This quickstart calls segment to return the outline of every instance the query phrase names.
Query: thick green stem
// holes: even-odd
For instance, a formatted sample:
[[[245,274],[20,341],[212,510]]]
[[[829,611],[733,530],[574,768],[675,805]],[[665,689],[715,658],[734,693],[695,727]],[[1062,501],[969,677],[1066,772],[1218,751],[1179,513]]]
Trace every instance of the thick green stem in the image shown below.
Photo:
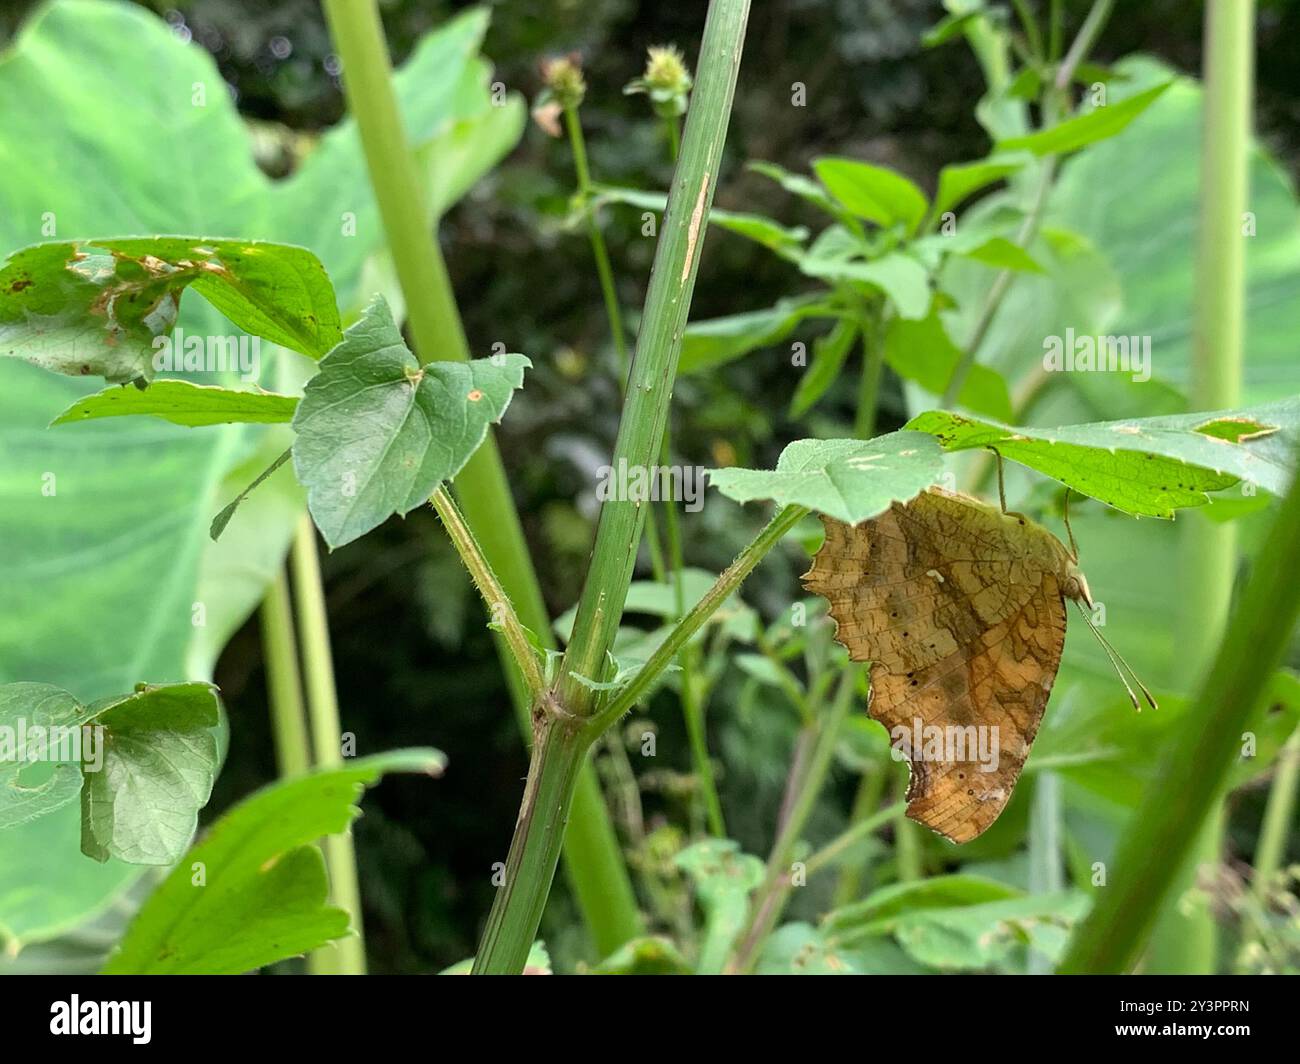
[[[1242,377],[1246,242],[1241,229],[1248,193],[1248,159],[1252,109],[1254,0],[1209,0],[1206,6],[1204,54],[1205,106],[1202,151],[1192,376],[1188,399],[1190,409],[1232,408],[1239,404]],[[1183,530],[1182,585],[1188,589],[1180,604],[1178,636],[1181,657],[1203,672],[1211,657],[1227,622],[1237,561],[1234,523],[1214,523],[1194,511]],[[1216,926],[1207,896],[1197,889],[1198,868],[1220,863],[1224,842],[1221,816],[1210,817],[1197,849],[1181,869],[1174,896],[1186,896],[1191,904],[1170,906],[1153,935],[1147,970],[1159,973],[1205,974],[1215,970],[1217,958]]]
[[[647,470],[659,454],[703,240],[729,118],[749,7],[748,0],[711,0],[701,47],[700,79],[665,214],[611,466]],[[553,784],[542,794],[539,787],[553,758],[578,766],[601,729],[590,725],[599,698],[590,681],[603,679],[633,572],[646,507],[634,499],[616,499],[603,502],[591,562],[554,694],[542,702],[546,719],[564,722],[561,728],[544,727],[541,734],[559,744],[561,750],[533,760],[511,851],[520,855],[513,873],[508,864],[506,888],[498,894],[475,965],[477,971],[518,971],[544,909],[555,862],[549,844],[531,837],[542,827],[563,822],[563,789]],[[583,720],[587,727],[570,727],[574,719]]]
[[[376,0],[323,0],[334,46],[342,61],[349,108],[356,122],[392,256],[408,310],[408,324],[419,360],[468,360],[469,348],[415,161],[404,133],[392,83],[390,63]],[[629,877],[593,771],[586,770],[579,781],[566,846],[566,873],[597,949],[603,956],[640,932],[642,925]],[[455,485],[467,522],[522,621],[548,649],[555,646],[549,618],[494,438],[490,435],[458,475]],[[525,735],[531,735],[530,704],[524,684],[503,637],[497,639],[517,715]]]
[[[533,744],[528,780],[517,826],[506,862],[503,885],[490,914],[472,971],[476,974],[518,974],[523,970],[546,903],[560,852],[574,792],[591,740],[578,721],[566,715],[548,698],[538,707],[538,731]]]
[[[1181,719],[1109,864],[1109,884],[1099,892],[1091,914],[1075,931],[1059,970],[1066,972],[1101,973],[1127,971],[1136,963],[1158,914],[1169,904],[1170,889],[1187,861],[1207,820],[1215,816],[1229,775],[1240,756],[1242,733],[1250,728],[1278,662],[1288,644],[1300,612],[1300,583],[1278,575],[1300,573],[1300,482],[1291,487],[1257,557],[1209,673],[1196,699]]]
[[[711,0],[702,43],[697,82],[663,222],[611,466],[643,471],[653,465],[660,451],[709,212],[716,187],[749,9],[748,0]],[[597,694],[584,680],[602,680],[633,572],[646,508],[635,499],[611,499],[602,504],[592,558],[561,671],[558,692],[565,709],[583,717],[594,710]]]
[[[301,681],[288,580],[281,569],[269,586],[260,610],[260,624],[277,767],[281,779],[305,774],[311,768],[311,751]]]
[[[291,567],[298,614],[299,634],[315,767],[326,768],[343,764],[342,737],[330,641],[315,527],[305,513],[299,522],[291,550]],[[309,966],[315,974],[365,974],[366,967],[361,904],[356,862],[351,831],[347,830],[322,840],[333,903],[348,913],[355,936],[338,940],[333,956],[319,950],[309,958]]]

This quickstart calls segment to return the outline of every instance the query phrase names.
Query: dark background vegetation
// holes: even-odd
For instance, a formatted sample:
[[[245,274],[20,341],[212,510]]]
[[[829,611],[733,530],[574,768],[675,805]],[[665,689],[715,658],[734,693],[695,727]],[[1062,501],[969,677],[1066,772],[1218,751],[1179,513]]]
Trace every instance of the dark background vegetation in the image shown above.
[[[478,605],[430,513],[417,512],[327,558],[327,585],[344,725],[362,753],[431,742],[448,752],[452,768],[436,786],[394,777],[369,799],[356,831],[372,971],[430,971],[468,955],[491,900],[490,862],[504,859],[527,762]],[[584,235],[564,227],[573,177],[567,147],[532,125],[511,157],[448,216],[441,233],[472,345],[484,355],[497,338],[530,355],[537,367],[498,435],[553,615],[576,600],[592,534],[595,503],[588,474],[611,450],[619,405],[604,314]],[[754,6],[717,205],[761,211],[790,224],[806,221],[801,204],[740,166],[745,159],[769,159],[800,171],[818,154],[835,152],[893,166],[930,190],[942,164],[981,156],[989,145],[972,112],[983,86],[975,62],[960,44],[927,52],[919,37],[944,14],[938,0],[759,0]],[[643,97],[624,97],[621,86],[640,73],[647,45],[677,43],[693,64],[705,5],[611,0],[513,0],[495,6],[485,49],[503,83],[531,99],[539,89],[538,60],[557,53],[580,52],[590,87],[582,115],[597,180],[664,189],[670,172]],[[264,166],[285,172],[314,135],[340,118],[343,105],[319,4],[313,0],[196,0],[174,6],[147,4],[214,54],[246,117],[266,126]],[[673,413],[676,461],[704,464],[771,464],[794,429],[784,418],[791,388],[787,361],[774,350],[679,384]],[[786,767],[793,724],[778,714],[736,714],[733,686],[723,685],[711,708],[711,748],[727,767],[721,782],[732,833],[751,851],[764,852]],[[216,676],[233,710],[231,754],[206,820],[275,775],[255,620],[230,643]],[[1260,4],[1257,123],[1264,139],[1291,172],[1300,153],[1300,5],[1276,0]],[[801,285],[797,272],[741,239],[711,235],[695,294],[695,318],[766,306]],[[1199,68],[1202,6],[1185,0],[1121,1],[1094,55],[1102,63],[1135,51],[1149,51],[1194,74]],[[685,528],[688,563],[717,569],[749,538],[758,516],[725,503],[690,517]],[[634,316],[649,270],[654,241],[641,236],[639,212],[607,213],[606,225],[623,304]],[[648,783],[647,815],[674,811],[675,773],[690,767],[676,707],[666,699],[649,714],[659,732],[658,772]],[[384,5],[389,42],[397,61],[459,4],[398,0]],[[774,556],[747,586],[746,599],[771,616],[785,607],[794,591],[795,570]],[[35,4],[4,0],[0,32],[8,37]],[[851,420],[848,386],[839,403],[825,402],[820,430]],[[882,429],[897,427],[898,393],[886,391]],[[793,82],[807,85],[807,107],[789,106]],[[1073,27],[1088,5],[1068,3]]]

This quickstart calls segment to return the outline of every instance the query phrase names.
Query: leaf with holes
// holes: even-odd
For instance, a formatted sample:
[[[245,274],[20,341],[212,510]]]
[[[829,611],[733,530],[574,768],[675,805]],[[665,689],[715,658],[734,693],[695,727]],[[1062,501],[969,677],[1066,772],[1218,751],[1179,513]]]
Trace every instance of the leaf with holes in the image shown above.
[[[1208,412],[1067,426],[1055,429],[1017,428],[942,411],[927,412],[911,420],[905,428],[933,434],[946,451],[988,448],[1126,513],[1169,518],[1177,508],[1205,505],[1208,491],[1222,490],[1243,480],[1276,494],[1284,493],[1294,472],[1295,442],[1300,436],[1300,397],[1235,411]]]

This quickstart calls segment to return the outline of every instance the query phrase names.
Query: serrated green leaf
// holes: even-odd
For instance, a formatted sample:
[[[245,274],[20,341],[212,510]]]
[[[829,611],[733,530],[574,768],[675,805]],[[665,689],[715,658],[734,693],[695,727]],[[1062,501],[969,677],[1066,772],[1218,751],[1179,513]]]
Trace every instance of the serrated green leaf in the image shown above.
[[[0,355],[21,358],[52,371],[75,376],[100,375],[112,383],[152,380],[161,340],[170,335],[178,317],[182,292],[192,286],[238,328],[317,359],[338,342],[340,329],[334,291],[320,261],[308,249],[281,244],[188,237],[126,238],[35,245],[12,254],[0,268]]]
[[[907,428],[933,434],[947,451],[993,446],[1001,454],[1126,513],[1169,518],[1177,508],[1203,505],[1208,499],[1206,492],[1224,489],[1244,479],[1275,494],[1284,493],[1294,472],[1294,442],[1300,434],[1300,399],[1288,399],[1239,411],[1222,411],[1067,426],[1055,429],[1019,428],[980,421],[944,411],[931,411],[912,419]],[[1236,443],[1214,434],[1225,419],[1242,418],[1257,432],[1262,425],[1277,430]]]
[[[517,353],[466,363],[434,362],[421,367],[405,344],[383,297],[368,306],[361,319],[347,330],[343,342],[322,360],[319,373],[308,383],[294,419],[293,461],[298,479],[308,490],[309,510],[331,548],[351,542],[395,514],[403,514],[424,503],[440,483],[455,476],[486,437],[489,426],[501,418],[531,361]]]
[[[420,749],[390,752],[270,785],[226,812],[147,900],[104,970],[108,974],[240,974],[308,951],[348,933],[348,914],[328,904],[328,883],[317,839],[346,830],[358,812],[356,804],[365,788],[389,772],[422,772],[437,776],[446,762],[438,750]]]
[[[895,432],[869,440],[798,440],[785,447],[774,471],[731,468],[710,471],[710,483],[727,497],[742,503],[759,499],[772,500],[781,505],[799,504],[853,525],[882,513],[893,501],[906,501],[936,481],[942,470],[942,454],[933,439],[914,432]]]
[[[1113,103],[1092,110],[1031,134],[1001,141],[997,146],[997,152],[1026,150],[1038,156],[1069,153],[1120,133],[1158,99],[1174,82],[1167,81],[1161,84]]]
[[[91,707],[87,721],[101,730],[102,763],[96,770],[86,763],[82,793],[82,852],[101,862],[112,856],[132,864],[171,865],[183,854],[195,832],[198,812],[209,799],[219,760],[216,730],[221,719],[217,689],[206,683],[156,685]]]
[[[823,157],[814,161],[812,170],[834,199],[853,214],[884,227],[902,224],[908,232],[913,232],[927,211],[928,204],[925,196],[913,182],[895,171],[847,158]]]
[[[192,427],[234,423],[285,423],[290,422],[299,401],[297,397],[258,391],[243,391],[170,379],[156,381],[145,390],[114,386],[76,401],[51,422],[51,426],[106,417],[141,415],[153,416],[180,425]]]
[[[1023,892],[999,882],[984,877],[967,874],[952,874],[924,880],[893,884],[876,890],[862,900],[833,911],[823,920],[823,928],[832,934],[836,941],[847,943],[866,937],[892,931],[900,919],[909,914],[932,909],[949,909],[1023,897]]]

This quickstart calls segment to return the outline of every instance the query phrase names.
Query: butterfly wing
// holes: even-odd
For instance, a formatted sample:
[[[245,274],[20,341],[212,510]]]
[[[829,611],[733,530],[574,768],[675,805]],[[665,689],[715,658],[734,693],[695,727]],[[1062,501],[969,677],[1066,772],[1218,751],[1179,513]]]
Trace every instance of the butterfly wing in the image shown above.
[[[958,843],[978,837],[1004,809],[1027,757],[1054,682],[1064,644],[1066,617],[1060,581],[1016,525],[992,509],[940,491],[929,491],[857,527],[823,517],[827,539],[804,578],[804,587],[827,598],[840,641],[855,661],[872,661],[870,714],[890,731],[891,738],[911,763],[908,816]]]

